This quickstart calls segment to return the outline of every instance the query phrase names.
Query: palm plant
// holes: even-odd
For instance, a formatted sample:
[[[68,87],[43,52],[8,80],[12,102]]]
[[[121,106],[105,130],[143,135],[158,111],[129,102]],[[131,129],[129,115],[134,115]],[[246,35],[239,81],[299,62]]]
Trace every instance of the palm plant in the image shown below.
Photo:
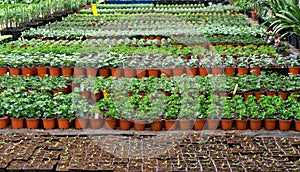
[[[300,8],[295,0],[283,0],[285,1],[274,0],[274,5],[272,2],[272,7],[275,9],[272,11],[275,18],[272,18],[272,23],[271,25],[276,33],[277,33],[283,30],[288,30],[292,32],[290,33],[296,33],[294,34],[300,35],[300,26],[299,28],[300,22]],[[285,36],[288,32],[284,34]]]

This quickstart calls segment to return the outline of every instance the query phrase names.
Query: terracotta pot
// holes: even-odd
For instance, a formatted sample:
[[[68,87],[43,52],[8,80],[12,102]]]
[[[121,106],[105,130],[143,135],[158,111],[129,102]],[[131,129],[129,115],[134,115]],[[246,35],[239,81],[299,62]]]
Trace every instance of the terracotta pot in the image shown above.
[[[163,73],[166,77],[170,77],[172,74],[172,70],[170,68],[166,68],[164,69],[160,69],[160,73],[161,77]]]
[[[8,70],[7,68],[0,68],[0,76],[7,74]]]
[[[185,68],[172,68],[172,75],[175,76],[182,76],[185,72]]]
[[[0,119],[0,129],[4,129],[7,128],[8,122],[8,117],[6,116],[2,117]]]
[[[238,68],[238,74],[242,76],[245,75],[249,74],[248,73],[248,68]]]
[[[223,73],[223,68],[219,67],[212,67],[211,70],[213,76],[220,75],[224,74]]]
[[[281,96],[283,100],[286,100],[288,96],[288,92],[278,92],[278,96]]]
[[[61,129],[69,129],[70,127],[70,121],[69,123],[68,119],[57,119],[58,124],[58,128]]]
[[[70,77],[73,76],[73,68],[61,68],[61,70],[62,76],[66,77]]]
[[[149,77],[153,76],[154,77],[158,77],[159,75],[159,70],[157,69],[148,69],[148,75]]]
[[[111,68],[111,76],[118,78],[122,77],[123,71],[121,68]]]
[[[233,98],[238,95],[242,97],[243,97],[243,95],[239,93],[235,93],[237,94],[232,94],[231,97]]]
[[[49,68],[49,72],[50,76],[52,76],[56,77],[60,76],[60,68]]]
[[[251,12],[251,15],[252,19],[256,20],[257,18],[257,12]]]
[[[144,120],[134,120],[134,129],[138,131],[142,131],[145,130],[146,122],[148,121]]]
[[[191,128],[192,121],[189,119],[181,119],[177,120],[179,121],[179,126],[180,130],[190,130]]]
[[[246,130],[247,128],[247,119],[241,119],[243,120],[236,119],[236,129],[239,130]]]
[[[204,119],[195,119],[194,122],[194,127],[193,125],[194,130],[203,130],[206,120]]]
[[[207,76],[209,72],[209,69],[207,68],[198,68],[200,76]]]
[[[267,91],[266,94],[268,96],[273,96],[273,98],[276,94],[276,92],[271,91]]]
[[[11,118],[11,125],[12,129],[19,129],[24,128],[24,118]]]
[[[157,41],[158,40],[161,40],[162,38],[162,36],[156,36]]]
[[[222,130],[232,130],[233,122],[233,120],[231,119],[221,119],[221,126]]]
[[[275,119],[265,119],[264,122],[264,126],[266,130],[275,130],[276,128],[276,124],[277,120]]]
[[[33,68],[22,68],[22,76],[24,77],[33,76],[34,71]]]
[[[261,68],[250,68],[250,74],[258,76],[260,75]]]
[[[251,94],[252,96],[253,94],[253,92],[244,92],[243,94],[245,102]]]
[[[142,78],[147,76],[147,70],[145,69],[136,69],[136,78]]]
[[[289,67],[288,70],[289,73],[294,74],[299,74],[300,68],[298,67]]]
[[[225,70],[225,74],[229,76],[232,76],[232,78],[235,74],[235,68],[230,67],[226,67]]]
[[[293,120],[285,120],[279,119],[279,129],[282,131],[288,131],[289,130],[291,126],[291,121]]]
[[[196,76],[197,74],[198,68],[187,68],[186,71],[187,76]]]
[[[256,96],[256,100],[259,100],[262,94],[263,96],[264,94],[264,92],[260,91],[255,91],[254,94]]]
[[[86,129],[87,127],[88,122],[88,118],[82,118],[84,119],[76,118],[75,121],[75,129]]]
[[[85,97],[86,100],[89,100],[90,96],[90,92],[88,91],[84,91],[86,92],[82,92],[79,94],[83,96],[84,97]]]
[[[98,68],[86,68],[86,73],[87,77],[96,77],[98,72]]]
[[[115,119],[105,119],[105,125],[106,129],[108,129],[112,130],[116,129],[117,124],[117,120]]]
[[[123,70],[124,74],[123,72],[125,78],[134,78],[136,75],[136,70],[132,68],[124,68]]]
[[[20,75],[20,69],[18,68],[9,68],[9,72],[11,76],[12,75],[16,76]]]
[[[176,129],[176,124],[177,120],[173,119],[168,119],[170,120],[164,120],[166,131],[171,131]]]
[[[58,93],[60,92],[63,93],[63,89],[58,89],[60,90],[53,90],[52,93],[54,96]]]
[[[207,119],[207,126],[208,130],[216,130],[218,128],[220,121],[220,119]]]
[[[26,118],[26,123],[27,129],[38,129],[39,127],[39,122],[40,122],[39,118]]]
[[[262,119],[250,119],[250,129],[253,130],[260,130],[261,129]]]
[[[50,118],[52,119],[42,119],[43,124],[43,128],[47,130],[52,129],[56,128],[55,127],[55,120],[56,122],[55,118]]]
[[[42,78],[46,77],[44,76],[47,75],[49,74],[48,68],[37,68],[37,75]]]
[[[110,71],[111,73],[110,68],[100,68],[98,72],[99,77],[100,76],[104,76],[102,77],[106,78],[108,77],[111,76],[111,75]]]
[[[131,128],[131,121],[123,119],[120,119],[119,122],[119,126],[120,130],[130,130]]]
[[[38,75],[37,74],[37,68],[38,67],[34,66],[30,69],[32,69],[32,76]]]
[[[161,131],[162,129],[162,121],[160,120],[155,120],[157,121],[153,121],[150,125],[150,127],[152,131]]]
[[[100,119],[90,118],[89,117],[90,128],[95,129],[99,129],[103,127],[103,119],[99,118]]]
[[[101,93],[100,92],[95,94],[93,93],[90,94],[92,100],[97,101],[100,99]]]
[[[295,129],[296,131],[300,131],[300,121],[295,119],[294,121],[295,125]]]
[[[73,75],[75,77],[80,77],[85,76],[85,68],[74,68]]]
[[[290,95],[294,97],[293,98],[297,100],[298,99],[297,96],[298,94],[299,96],[300,92],[298,91],[293,91],[295,92],[290,92]]]
[[[220,92],[218,93],[220,97],[229,97],[231,95],[228,93],[224,92]]]

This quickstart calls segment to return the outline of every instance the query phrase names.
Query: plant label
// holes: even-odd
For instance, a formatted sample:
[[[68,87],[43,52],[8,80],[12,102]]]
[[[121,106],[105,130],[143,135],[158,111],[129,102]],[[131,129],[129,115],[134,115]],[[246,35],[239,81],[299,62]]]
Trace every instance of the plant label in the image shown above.
[[[95,112],[95,119],[99,119],[99,111],[97,109]]]
[[[104,99],[105,98],[107,98],[107,93],[105,89],[103,92]]]
[[[82,83],[80,86],[82,93],[84,90],[84,85]]]
[[[238,86],[238,84],[236,84],[234,89],[233,93],[235,96]]]
[[[92,8],[93,16],[98,16],[98,14],[97,7],[94,5],[92,5]]]

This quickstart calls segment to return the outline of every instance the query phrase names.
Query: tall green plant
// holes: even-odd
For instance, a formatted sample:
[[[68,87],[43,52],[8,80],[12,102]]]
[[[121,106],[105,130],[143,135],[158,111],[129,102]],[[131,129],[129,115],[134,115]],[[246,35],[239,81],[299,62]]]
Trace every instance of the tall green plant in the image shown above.
[[[275,8],[272,11],[275,18],[272,19],[272,23],[271,26],[273,26],[275,32],[277,33],[283,30],[291,30],[291,32],[296,34],[299,35],[300,35],[300,8],[297,4],[295,0],[274,0],[275,3],[273,4],[272,2],[272,9]],[[286,32],[284,35],[287,34]]]

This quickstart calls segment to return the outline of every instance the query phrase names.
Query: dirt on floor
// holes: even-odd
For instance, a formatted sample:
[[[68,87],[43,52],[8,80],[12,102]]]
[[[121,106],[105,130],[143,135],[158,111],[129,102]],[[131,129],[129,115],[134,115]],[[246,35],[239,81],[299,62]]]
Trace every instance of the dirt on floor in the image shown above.
[[[58,134],[27,130],[30,132],[6,132],[2,131],[0,135],[0,170],[16,170],[33,171],[37,170],[54,171],[80,171],[84,170],[91,171],[178,171],[299,171],[300,165],[300,138],[298,133],[294,132],[281,132],[277,131],[271,132],[265,131],[253,132],[249,131],[239,132],[232,131],[228,132],[221,131],[183,132],[179,131],[169,132],[149,132],[145,135],[134,133],[134,134],[129,131],[121,133],[98,133],[83,134],[88,131],[78,131],[69,135],[65,131]]]

